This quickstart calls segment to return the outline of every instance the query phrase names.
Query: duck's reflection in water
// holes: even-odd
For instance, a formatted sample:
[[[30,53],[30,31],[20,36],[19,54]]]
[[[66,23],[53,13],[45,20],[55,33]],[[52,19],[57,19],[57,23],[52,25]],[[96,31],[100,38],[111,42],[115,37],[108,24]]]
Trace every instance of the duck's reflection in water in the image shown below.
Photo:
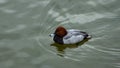
[[[82,45],[90,39],[86,39],[78,43],[74,44],[63,44],[53,43],[50,45],[56,47],[57,51],[58,51],[58,55],[64,57],[66,47],[67,48],[76,48]]]

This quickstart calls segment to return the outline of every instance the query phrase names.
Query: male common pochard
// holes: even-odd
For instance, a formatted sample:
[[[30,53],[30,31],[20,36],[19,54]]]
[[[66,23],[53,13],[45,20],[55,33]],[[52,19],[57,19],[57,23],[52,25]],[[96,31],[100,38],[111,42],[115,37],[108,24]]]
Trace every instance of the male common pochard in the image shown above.
[[[58,26],[53,34],[50,34],[50,38],[51,36],[55,42],[61,44],[73,44],[78,43],[84,40],[85,39],[89,39],[92,37],[86,33],[86,32],[78,30],[79,29],[72,29],[66,30],[64,27],[60,26],[59,27]]]

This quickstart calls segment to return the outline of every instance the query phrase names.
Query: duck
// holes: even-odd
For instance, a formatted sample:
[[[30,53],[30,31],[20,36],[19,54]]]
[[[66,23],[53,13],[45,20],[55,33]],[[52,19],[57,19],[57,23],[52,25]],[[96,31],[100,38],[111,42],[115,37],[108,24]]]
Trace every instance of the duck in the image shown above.
[[[91,35],[90,35],[86,32],[76,29],[67,29],[67,30],[62,26],[58,26],[55,31],[55,32],[49,35],[51,37],[52,37],[55,43],[64,44],[75,44],[80,42],[86,39],[90,39],[91,37]]]

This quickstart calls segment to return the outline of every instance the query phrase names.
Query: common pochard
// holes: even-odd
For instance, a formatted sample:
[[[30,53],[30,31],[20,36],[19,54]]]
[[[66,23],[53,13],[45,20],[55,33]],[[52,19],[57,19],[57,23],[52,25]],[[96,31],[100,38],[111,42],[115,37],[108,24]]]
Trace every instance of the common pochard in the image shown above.
[[[81,31],[77,29],[70,29],[66,30],[64,27],[60,26],[59,27],[58,26],[53,34],[50,34],[50,38],[51,36],[55,42],[61,44],[73,44],[78,43],[84,40],[85,39],[90,39],[91,37],[92,36],[83,31]]]

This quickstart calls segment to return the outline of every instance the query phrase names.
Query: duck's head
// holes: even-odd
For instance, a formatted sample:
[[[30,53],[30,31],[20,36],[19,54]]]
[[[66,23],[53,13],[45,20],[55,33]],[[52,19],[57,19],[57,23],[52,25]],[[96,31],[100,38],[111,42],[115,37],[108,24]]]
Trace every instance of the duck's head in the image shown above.
[[[49,35],[52,37],[56,35],[60,37],[64,37],[67,33],[67,31],[64,27],[61,26],[57,27],[54,33]]]

